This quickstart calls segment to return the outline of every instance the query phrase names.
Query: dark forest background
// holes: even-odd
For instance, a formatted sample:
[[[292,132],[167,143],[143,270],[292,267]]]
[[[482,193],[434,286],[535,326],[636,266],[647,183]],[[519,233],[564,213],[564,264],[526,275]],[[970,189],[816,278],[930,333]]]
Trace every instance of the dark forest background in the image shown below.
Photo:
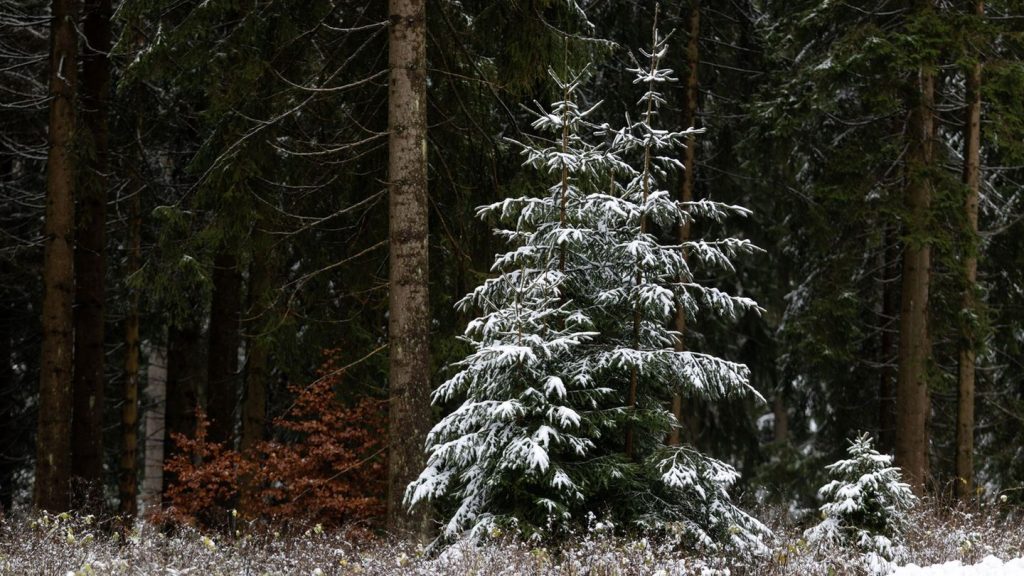
[[[395,387],[393,314],[416,304],[396,301],[388,281],[397,228],[388,146],[397,134],[389,119],[389,28],[396,26],[386,3],[374,0],[0,0],[0,506],[83,507],[131,513],[169,503],[182,515],[214,525],[230,523],[232,508],[249,517],[305,518],[341,524],[356,519],[401,526],[396,451],[415,454],[439,409],[387,413],[407,386]],[[1019,0],[661,1],[658,27],[670,36],[666,62],[681,81],[666,90],[665,125],[704,128],[674,185],[680,194],[746,206],[754,215],[725,223],[729,233],[750,239],[765,251],[737,263],[736,273],[701,279],[757,301],[764,310],[728,327],[710,317],[687,327],[687,346],[746,363],[767,405],[750,400],[683,404],[684,440],[738,467],[747,497],[810,505],[826,464],[842,455],[856,431],[870,431],[920,491],[1024,502],[1024,6]],[[602,119],[617,120],[636,103],[625,73],[637,48],[648,45],[655,3],[631,0],[440,0],[424,8],[426,177],[416,197],[428,219],[429,300],[416,341],[429,343],[409,381],[425,394],[468,349],[458,338],[469,319],[453,303],[485,279],[501,244],[474,214],[478,205],[544,190],[551,182],[523,165],[515,140],[530,130],[529,106],[559,99],[547,72],[589,69],[584,95]]]

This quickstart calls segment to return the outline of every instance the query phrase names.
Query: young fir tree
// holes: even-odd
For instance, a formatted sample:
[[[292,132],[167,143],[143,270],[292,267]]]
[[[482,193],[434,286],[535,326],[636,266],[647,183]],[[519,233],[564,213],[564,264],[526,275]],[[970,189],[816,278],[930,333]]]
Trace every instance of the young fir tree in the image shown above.
[[[456,366],[461,370],[434,393],[435,402],[461,401],[461,406],[435,426],[428,438],[429,465],[406,493],[410,504],[439,499],[451,505],[442,536],[449,539],[467,530],[475,536],[507,524],[529,534],[554,535],[597,515],[623,527],[673,530],[687,545],[758,544],[765,527],[733,506],[726,491],[738,476],[734,469],[689,447],[667,447],[666,440],[677,423],[667,407],[674,391],[711,400],[749,391],[746,367],[700,353],[673,349],[679,335],[667,327],[680,306],[691,319],[697,310],[710,308],[731,317],[757,304],[696,283],[683,251],[694,265],[730,267],[730,257],[753,248],[743,240],[689,241],[683,246],[662,244],[655,233],[690,218],[720,219],[746,210],[709,201],[680,204],[660,185],[679,161],[661,154],[675,148],[691,131],[673,132],[656,128],[658,107],[665,101],[655,87],[672,79],[670,70],[658,68],[667,47],[657,39],[648,63],[631,70],[645,87],[639,119],[616,131],[591,124],[574,100],[581,76],[557,80],[564,98],[539,114],[533,128],[556,135],[550,146],[523,145],[528,165],[559,178],[542,196],[510,199],[481,208],[481,216],[493,216],[509,227],[497,233],[514,247],[495,261],[495,276],[459,302],[482,312],[465,330],[474,352]]]
[[[834,479],[819,490],[819,495],[826,501],[821,507],[823,520],[804,534],[811,543],[826,546],[848,543],[854,544],[867,553],[874,553],[888,560],[895,560],[901,554],[901,537],[906,525],[906,512],[917,502],[908,484],[902,482],[899,468],[892,467],[893,456],[879,454],[874,448],[872,438],[866,433],[852,440],[848,451],[850,458],[838,461],[826,467]]]

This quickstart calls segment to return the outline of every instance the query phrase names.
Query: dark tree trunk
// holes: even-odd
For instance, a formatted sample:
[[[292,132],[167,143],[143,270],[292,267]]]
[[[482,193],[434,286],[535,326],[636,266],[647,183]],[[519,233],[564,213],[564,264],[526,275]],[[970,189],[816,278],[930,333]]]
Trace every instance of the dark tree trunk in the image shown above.
[[[73,137],[76,127],[75,101],[77,86],[77,34],[75,28],[78,8],[76,0],[54,0],[52,6],[49,88],[50,96],[46,207],[45,215],[42,323],[42,348],[38,416],[37,451],[33,500],[36,508],[54,512],[68,509],[71,451],[73,320],[72,311],[74,275],[73,244],[75,180],[76,175]]]
[[[8,514],[13,503],[14,491],[13,487],[17,466],[8,448],[17,434],[15,421],[16,407],[14,399],[17,388],[14,371],[12,369],[13,357],[12,335],[13,327],[13,315],[9,302],[0,302],[0,515]],[[0,260],[0,278],[6,271],[6,263]]]
[[[110,68],[108,54],[111,43],[110,21],[112,13],[110,0],[86,0],[84,7],[81,92],[82,164],[79,179],[75,258],[75,314],[72,440],[72,475],[85,491],[82,495],[90,507],[102,502],[104,389],[105,382],[104,333],[106,212],[108,177],[108,107],[110,87]]]
[[[190,323],[180,327],[173,325],[169,328],[165,392],[166,399],[164,460],[168,460],[177,453],[173,440],[173,434],[179,434],[189,437],[194,437],[196,430],[196,411],[199,405],[198,397],[202,370],[201,333],[198,326]],[[169,476],[165,475],[163,482],[164,489],[174,480]]]
[[[899,331],[897,326],[900,312],[900,249],[897,230],[893,225],[886,229],[884,237],[882,272],[882,311],[879,360],[881,365],[879,387],[879,449],[882,453],[891,454],[895,448],[896,417],[898,338]]]
[[[699,0],[692,0],[690,16],[686,57],[687,75],[685,96],[681,126],[685,128],[694,127],[696,123],[699,98],[699,70],[700,4]],[[696,137],[692,135],[687,137],[683,160],[683,179],[678,200],[684,204],[694,201],[696,158],[698,143]],[[697,406],[691,405],[684,426],[683,401],[681,394],[675,393],[672,402],[672,412],[681,426],[688,430],[690,443],[696,444],[699,433],[697,427],[699,420],[696,414]],[[681,306],[677,306],[674,328],[680,335],[675,347],[677,351],[686,351],[686,338],[687,324],[685,312]],[[679,224],[677,233],[679,244],[684,244],[690,240],[692,223],[688,218]],[[681,442],[680,428],[674,428],[670,434],[669,445],[678,446]],[[684,259],[689,257],[684,247]]]
[[[968,225],[963,273],[964,289],[962,299],[963,316],[958,371],[958,399],[955,466],[957,478],[956,487],[956,496],[963,498],[973,494],[973,463],[975,408],[975,368],[977,337],[974,318],[978,312],[976,300],[978,257],[978,208],[980,184],[980,132],[982,65],[980,61],[972,65],[967,76],[967,111],[964,129],[965,148],[964,153],[963,179],[967,192],[964,205],[965,219]],[[984,18],[984,0],[978,0],[975,6],[975,15]]]
[[[240,341],[239,328],[242,284],[236,256],[222,252],[215,257],[213,275],[213,292],[210,321],[207,390],[207,410],[210,422],[209,439],[215,442],[225,442],[229,448],[234,447],[234,436],[236,409],[238,401],[238,356]]]
[[[269,385],[269,344],[263,331],[269,309],[270,293],[273,279],[272,256],[266,234],[257,234],[261,238],[254,243],[259,248],[254,250],[250,275],[249,298],[250,302],[246,319],[247,327],[247,358],[245,374],[245,391],[242,412],[242,430],[239,449],[245,450],[253,447],[263,439],[267,416],[267,397]]]
[[[907,213],[906,230],[907,236],[903,256],[897,397],[896,464],[902,468],[907,481],[919,494],[924,489],[929,471],[928,462],[928,421],[930,406],[927,371],[931,353],[931,345],[928,324],[929,293],[931,277],[931,254],[930,235],[932,184],[928,171],[934,167],[933,141],[934,119],[934,71],[926,64],[920,67],[916,82],[910,96],[910,116],[907,129],[906,176],[905,204]],[[932,10],[930,0],[914,0],[918,11]]]
[[[270,375],[270,346],[264,331],[267,324],[267,317],[272,299],[271,290],[274,277],[274,263],[272,247],[272,240],[266,232],[257,229],[253,242],[252,260],[249,278],[249,305],[245,318],[247,345],[247,356],[245,368],[245,385],[242,409],[242,425],[239,450],[243,452],[251,450],[263,440],[267,421],[267,403]],[[245,478],[240,489],[240,507],[244,517],[253,517],[254,505],[250,483]]]
[[[425,536],[429,516],[425,506],[410,512],[403,503],[406,488],[425,466],[424,442],[431,423],[428,273],[428,224],[426,107],[426,16],[424,0],[389,0],[389,59],[389,333],[389,460],[387,506],[387,527],[393,534]]]
[[[789,442],[789,416],[784,396],[780,390],[777,390],[772,402],[772,409],[774,418],[773,431],[773,441],[778,444],[785,444]]]
[[[128,309],[125,321],[125,345],[126,349],[123,379],[121,421],[121,446],[119,470],[119,486],[120,514],[133,518],[137,512],[138,464],[138,434],[139,402],[140,344],[139,293],[135,290],[128,287]],[[141,262],[141,199],[142,187],[137,185],[129,201],[128,228],[128,257],[126,277],[129,277],[139,269]]]

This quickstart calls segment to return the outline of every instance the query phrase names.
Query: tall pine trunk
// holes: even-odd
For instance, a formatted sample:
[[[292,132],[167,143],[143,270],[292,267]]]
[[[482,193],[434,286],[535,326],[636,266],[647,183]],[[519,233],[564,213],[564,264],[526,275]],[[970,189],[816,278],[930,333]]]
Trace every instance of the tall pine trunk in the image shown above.
[[[132,517],[137,513],[138,461],[139,377],[140,369],[140,328],[139,297],[138,290],[128,287],[128,307],[125,322],[125,356],[122,389],[122,402],[120,431],[119,496],[120,504],[119,511],[123,516]],[[136,186],[129,200],[128,229],[128,255],[126,278],[138,271],[141,264],[141,200],[142,186]],[[164,359],[160,358],[161,366]]]
[[[977,280],[978,252],[978,209],[980,182],[980,131],[982,64],[979,60],[971,66],[967,76],[967,111],[964,129],[964,155],[963,178],[967,193],[964,205],[965,219],[968,224],[963,273],[964,289],[962,299],[963,316],[958,369],[958,403],[956,433],[956,451],[955,466],[957,478],[956,493],[958,497],[969,496],[973,491],[973,464],[975,405],[975,367],[977,340],[974,317],[978,314],[975,296]],[[975,6],[975,16],[984,17],[984,0],[978,0]]]
[[[151,346],[148,356],[146,386],[145,394],[146,400],[143,472],[140,497],[144,511],[150,507],[160,505],[163,488],[163,471],[166,429],[167,399],[167,350],[161,343]]]
[[[403,503],[405,489],[425,466],[424,446],[431,419],[428,275],[428,230],[426,88],[426,0],[389,0],[389,175],[389,397],[387,527],[393,534],[425,536],[429,513],[422,507],[410,512]]]
[[[106,210],[108,178],[108,108],[110,87],[110,66],[108,54],[111,43],[110,21],[112,13],[110,0],[86,0],[84,7],[80,124],[84,130],[81,138],[83,159],[79,179],[75,258],[74,374],[73,381],[74,396],[72,426],[72,476],[88,491],[81,495],[89,506],[98,505],[102,499],[104,390],[105,381],[104,342]]]
[[[272,301],[271,291],[275,276],[275,240],[267,230],[271,215],[265,210],[258,210],[250,241],[250,260],[247,311],[242,323],[246,333],[246,359],[243,382],[239,449],[244,452],[253,448],[263,439],[267,417],[267,401],[270,373],[270,349],[266,331],[268,315]],[[277,26],[271,23],[265,33],[263,58],[270,62],[273,58],[273,47],[277,45]],[[275,78],[271,75],[262,80],[262,99],[272,106],[275,101]],[[247,512],[248,486],[243,485],[241,501],[243,512]]]
[[[207,390],[207,411],[210,422],[209,429],[209,439],[214,442],[225,442],[230,449],[234,446],[235,415],[238,396],[238,356],[240,341],[240,319],[242,283],[236,256],[223,251],[215,257],[212,279],[213,287],[209,334]]]
[[[268,302],[273,276],[273,272],[266,233],[258,232],[255,244],[258,248],[253,251],[249,289],[249,304],[246,318],[247,334],[244,400],[242,406],[242,426],[240,440],[240,450],[245,450],[253,447],[262,440],[266,424],[267,396],[269,385],[269,346],[263,331],[268,310]]]
[[[199,405],[199,390],[202,371],[201,332],[198,325],[189,320],[181,326],[171,325],[168,334],[167,359],[165,392],[166,402],[164,448],[163,454],[165,461],[174,456],[177,452],[173,439],[174,435],[179,434],[189,437],[194,437],[197,423],[196,412]],[[164,490],[175,479],[165,474],[161,482]]]
[[[907,480],[918,493],[923,491],[928,475],[928,419],[930,408],[927,372],[931,354],[931,345],[928,324],[929,293],[931,278],[931,212],[932,184],[929,172],[934,166],[933,142],[934,128],[934,72],[927,63],[918,69],[917,80],[909,94],[910,114],[907,128],[906,177],[905,201],[907,238],[904,249],[902,272],[897,399],[897,428],[895,452],[896,464],[902,468]],[[931,11],[931,0],[916,0],[915,5],[920,12]]]
[[[12,305],[4,300],[0,305],[0,438],[7,439],[15,437],[18,432],[15,417],[18,408],[14,398],[17,388],[15,373],[13,369],[13,332],[15,323]],[[13,503],[15,490],[13,486],[18,469],[15,459],[6,454],[0,458],[0,514],[9,514]],[[6,277],[8,268],[6,260],[0,260],[0,277]]]
[[[882,301],[880,335],[879,363],[881,367],[879,375],[879,433],[878,446],[882,453],[890,454],[895,450],[896,417],[898,338],[899,332],[897,326],[900,310],[900,249],[897,229],[895,225],[888,225],[884,232],[881,267],[882,271],[881,293]]]
[[[239,448],[243,453],[253,449],[263,439],[267,420],[267,400],[270,377],[270,347],[264,331],[271,300],[271,290],[274,277],[274,259],[270,234],[258,228],[254,234],[252,257],[249,278],[249,303],[244,322],[246,327],[247,353],[245,368],[244,396],[242,405],[241,430]],[[243,478],[240,488],[240,510],[247,519],[253,517],[256,511],[250,479]]]
[[[689,22],[689,32],[686,56],[687,66],[686,94],[681,125],[684,129],[696,126],[699,95],[699,62],[700,6],[699,0],[692,0]],[[679,197],[681,203],[692,202],[694,197],[697,144],[696,136],[692,135],[686,139],[683,162],[683,179]],[[686,350],[686,335],[687,325],[685,312],[681,306],[677,306],[674,328],[680,335],[675,347],[678,352]],[[681,245],[690,240],[692,222],[688,218],[679,224],[677,232],[678,240]],[[680,393],[675,393],[672,402],[672,412],[681,427],[683,424],[683,400]],[[691,414],[686,426],[689,431],[691,443],[696,443],[697,433],[697,414]],[[681,428],[675,428],[670,432],[669,445],[678,446],[681,441]],[[684,258],[689,257],[684,247]],[[694,406],[691,412],[697,412]]]
[[[65,511],[69,505],[69,485],[71,462],[72,374],[73,334],[72,306],[74,277],[73,242],[75,180],[76,174],[73,138],[76,127],[75,101],[78,81],[76,24],[78,8],[76,0],[53,0],[52,11],[49,80],[49,141],[44,238],[42,336],[36,465],[33,499],[35,507],[53,512]]]

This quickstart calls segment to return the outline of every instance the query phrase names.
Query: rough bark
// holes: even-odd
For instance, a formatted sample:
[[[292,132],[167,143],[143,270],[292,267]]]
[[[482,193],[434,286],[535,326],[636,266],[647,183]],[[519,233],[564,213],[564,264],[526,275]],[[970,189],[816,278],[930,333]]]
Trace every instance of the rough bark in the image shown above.
[[[140,499],[144,510],[152,506],[159,506],[163,489],[163,469],[166,431],[167,391],[167,351],[163,345],[154,345],[149,352],[145,395],[146,399],[145,424],[145,439],[143,475]]]
[[[80,124],[83,128],[81,152],[82,165],[79,177],[75,261],[74,369],[73,384],[72,453],[72,476],[85,492],[81,494],[91,506],[102,501],[104,388],[105,381],[104,333],[106,213],[108,177],[108,109],[110,86],[110,65],[108,55],[111,43],[110,21],[112,13],[110,0],[86,0],[84,5]]]
[[[907,237],[903,253],[897,396],[897,427],[895,451],[896,464],[901,467],[908,483],[919,493],[924,489],[928,474],[928,436],[927,425],[930,408],[927,373],[931,350],[928,322],[928,310],[931,275],[931,238],[930,221],[932,185],[928,171],[933,168],[934,88],[934,71],[927,65],[921,65],[909,96],[910,114],[907,130],[906,175],[905,197]],[[929,0],[915,0],[918,11],[932,10]]]
[[[139,399],[140,343],[139,295],[137,291],[128,287],[128,308],[125,320],[125,344],[126,348],[122,389],[122,403],[120,428],[119,497],[120,504],[119,510],[122,515],[133,518],[137,512],[138,460],[138,421]],[[126,277],[130,276],[140,269],[141,257],[141,189],[136,189],[129,201],[128,228],[128,257]],[[159,358],[162,365],[164,358]],[[163,431],[162,423],[159,431]]]
[[[429,513],[423,506],[411,511],[403,504],[404,490],[425,466],[424,443],[431,421],[428,274],[428,223],[426,105],[426,51],[425,0],[389,0],[389,7],[389,274],[389,454],[387,512],[387,527],[393,534],[425,537]]]
[[[967,246],[963,269],[964,290],[962,297],[962,312],[966,318],[962,319],[958,372],[958,407],[957,411],[955,468],[957,477],[956,496],[963,498],[973,494],[973,464],[975,405],[975,366],[977,342],[973,319],[977,314],[976,293],[978,258],[978,207],[980,183],[980,130],[982,65],[980,61],[973,64],[967,74],[967,110],[964,131],[965,148],[964,153],[963,180],[967,191],[964,206],[966,224]],[[984,16],[984,0],[978,0],[975,6],[975,13],[979,18]]]
[[[699,68],[700,4],[699,0],[692,0],[689,22],[688,40],[686,54],[687,70],[686,89],[681,124],[684,128],[696,126],[699,95]],[[692,135],[687,137],[684,149],[682,183],[679,195],[680,202],[684,203],[692,202],[694,197],[695,183],[696,156],[698,144],[696,137]],[[673,328],[680,334],[674,349],[681,352],[686,350],[686,338],[687,324],[685,312],[681,305],[677,307]],[[672,412],[680,426],[684,426],[683,417],[683,400],[680,393],[675,393],[672,402]],[[679,224],[677,231],[678,241],[682,245],[690,240],[692,221],[687,219]],[[687,417],[686,427],[689,431],[691,443],[695,443],[698,432],[696,428],[697,416]],[[669,445],[678,446],[681,441],[681,428],[674,428],[670,434]],[[689,258],[684,247],[684,260]]]
[[[72,312],[74,269],[72,244],[74,219],[75,169],[73,138],[76,126],[75,102],[77,86],[77,2],[73,0],[54,0],[52,6],[49,85],[49,141],[44,239],[42,327],[36,468],[33,500],[36,508],[54,512],[68,509],[71,447],[73,325]]]
[[[236,257],[228,253],[220,253],[215,258],[212,276],[213,290],[210,321],[207,387],[207,411],[210,422],[209,429],[209,439],[214,442],[226,442],[228,447],[234,447],[235,416],[238,398],[238,377],[239,373],[238,354],[240,342],[240,320],[242,281]]]

